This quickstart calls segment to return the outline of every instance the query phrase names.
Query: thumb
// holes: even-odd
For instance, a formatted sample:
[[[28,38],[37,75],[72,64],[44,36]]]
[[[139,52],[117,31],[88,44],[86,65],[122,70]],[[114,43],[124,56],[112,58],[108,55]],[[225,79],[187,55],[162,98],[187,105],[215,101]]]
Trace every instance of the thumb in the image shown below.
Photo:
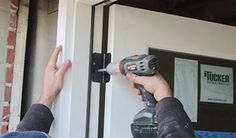
[[[143,85],[145,82],[142,78],[142,77],[136,75],[131,73],[127,73],[126,77],[127,77],[128,80],[134,83],[141,84]]]

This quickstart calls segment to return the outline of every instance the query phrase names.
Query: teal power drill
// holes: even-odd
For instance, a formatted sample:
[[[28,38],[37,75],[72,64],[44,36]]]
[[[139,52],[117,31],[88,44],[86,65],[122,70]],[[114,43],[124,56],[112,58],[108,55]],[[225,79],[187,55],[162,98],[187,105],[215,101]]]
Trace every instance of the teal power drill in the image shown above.
[[[139,84],[135,84],[135,87],[140,90],[140,91],[143,96],[144,101],[146,105],[146,107],[135,115],[133,121],[131,125],[131,131],[134,138],[157,138],[157,131],[158,133],[157,127],[156,112],[155,108],[157,102],[152,94],[145,90],[143,86]],[[126,75],[127,73],[131,73],[135,74],[139,76],[151,76],[155,75],[158,71],[159,67],[159,60],[153,55],[148,55],[145,54],[141,55],[136,55],[124,58],[119,62],[115,63],[111,63],[104,69],[97,70],[100,72],[106,72],[111,75],[115,75],[119,74]]]

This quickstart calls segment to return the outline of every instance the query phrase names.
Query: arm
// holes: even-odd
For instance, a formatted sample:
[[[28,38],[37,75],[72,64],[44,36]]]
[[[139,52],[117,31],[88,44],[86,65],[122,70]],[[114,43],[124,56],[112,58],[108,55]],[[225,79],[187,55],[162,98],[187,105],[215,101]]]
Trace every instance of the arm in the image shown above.
[[[57,69],[56,65],[58,58],[60,52],[61,52],[62,48],[61,46],[56,48],[51,57],[49,61],[45,70],[43,87],[41,95],[38,101],[30,107],[23,119],[18,125],[16,130],[19,131],[27,131],[32,130],[39,131],[47,133],[49,132],[52,122],[54,118],[52,114],[50,108],[51,110],[52,105],[63,86],[64,78],[66,71],[70,68],[71,64],[72,63],[68,60],[67,60],[63,63],[59,69]]]
[[[33,104],[29,109],[22,120],[18,125],[16,131],[29,131],[33,130],[47,133],[49,132],[51,125],[54,119],[54,118],[49,108],[46,106],[42,104]]]
[[[159,129],[158,137],[161,138],[167,138],[165,137],[171,138],[175,138],[179,137],[192,138],[194,137],[193,128],[190,120],[184,110],[182,105],[178,99],[172,97],[168,97],[159,101],[156,107],[157,113],[158,131]]]
[[[146,90],[153,94],[155,98],[158,102],[156,106],[157,113],[158,133],[158,137],[160,138],[164,138],[169,137],[167,138],[185,137],[190,138],[194,137],[193,128],[190,120],[184,110],[182,105],[177,99],[173,98],[171,89],[166,81],[160,74],[156,74],[155,76],[149,77],[142,76],[137,76],[133,74],[128,74],[127,77],[132,83],[137,83],[143,85]],[[138,95],[140,95],[141,99],[143,99],[142,95],[138,91]]]

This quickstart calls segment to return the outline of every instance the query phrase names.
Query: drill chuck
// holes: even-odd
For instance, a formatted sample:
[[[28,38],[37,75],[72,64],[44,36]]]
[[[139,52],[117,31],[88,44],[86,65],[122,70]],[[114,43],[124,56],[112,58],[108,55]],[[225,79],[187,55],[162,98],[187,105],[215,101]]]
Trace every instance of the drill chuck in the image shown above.
[[[106,68],[106,72],[111,75],[117,75],[119,72],[120,74],[119,63],[110,63]]]

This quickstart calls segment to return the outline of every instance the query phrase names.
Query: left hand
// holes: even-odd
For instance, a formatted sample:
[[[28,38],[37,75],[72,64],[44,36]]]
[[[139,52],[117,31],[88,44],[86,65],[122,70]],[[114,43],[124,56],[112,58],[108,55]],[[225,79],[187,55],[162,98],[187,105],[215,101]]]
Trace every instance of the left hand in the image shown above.
[[[58,59],[59,54],[62,50],[62,46],[58,46],[54,51],[46,67],[44,76],[43,89],[39,100],[38,101],[39,104],[43,104],[49,108],[50,109],[57,96],[63,87],[64,79],[65,74],[70,67],[71,65],[71,61],[69,60],[65,60],[63,64],[62,64],[60,68],[57,68],[56,64]]]

